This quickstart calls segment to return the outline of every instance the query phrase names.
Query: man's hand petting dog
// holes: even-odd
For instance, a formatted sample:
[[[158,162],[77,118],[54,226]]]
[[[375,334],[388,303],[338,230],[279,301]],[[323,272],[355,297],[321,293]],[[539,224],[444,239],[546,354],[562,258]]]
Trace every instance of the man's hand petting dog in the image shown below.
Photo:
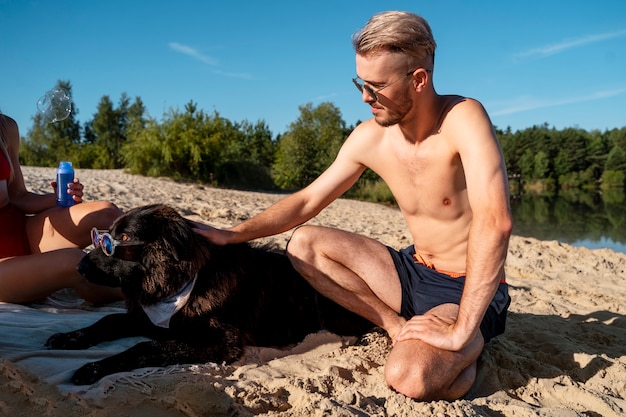
[[[86,364],[75,373],[72,380],[76,384],[90,384],[109,374],[141,368],[211,362],[228,364],[240,359],[247,345],[285,347],[300,342],[307,335],[324,329],[342,335],[362,335],[373,327],[371,323],[317,293],[294,269],[284,253],[267,247],[244,244],[216,245],[194,231],[199,225],[183,218],[174,208],[163,205],[151,205],[131,210],[115,221],[107,235],[98,235],[98,246],[83,258],[77,268],[90,282],[121,288],[126,300],[127,312],[106,316],[86,328],[51,336],[45,346],[50,349],[84,349],[106,341],[135,336],[145,336],[151,341],[141,342],[127,350],[99,361]],[[101,245],[106,245],[106,255]]]

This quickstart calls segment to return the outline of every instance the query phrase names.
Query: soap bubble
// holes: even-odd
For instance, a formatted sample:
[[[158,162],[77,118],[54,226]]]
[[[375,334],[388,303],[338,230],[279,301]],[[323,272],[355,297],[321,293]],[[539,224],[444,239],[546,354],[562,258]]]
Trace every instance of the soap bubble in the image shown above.
[[[60,88],[55,88],[48,91],[38,101],[36,106],[46,120],[51,123],[64,120],[71,114],[71,98],[65,90]]]

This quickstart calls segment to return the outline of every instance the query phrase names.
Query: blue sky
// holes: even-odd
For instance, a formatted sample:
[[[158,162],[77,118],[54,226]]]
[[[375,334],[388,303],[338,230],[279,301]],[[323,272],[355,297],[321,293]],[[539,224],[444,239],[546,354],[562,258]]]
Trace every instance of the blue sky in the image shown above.
[[[481,100],[498,128],[522,129],[545,122],[559,129],[572,126],[592,130],[626,126],[626,1],[532,0],[521,2],[493,1],[372,1],[366,0],[268,1],[140,1],[0,0],[0,111],[17,119],[23,136],[31,128],[37,100],[59,80],[70,81],[79,122],[92,119],[99,101],[106,94],[117,105],[122,93],[142,99],[150,116],[159,120],[171,108],[182,110],[190,100],[206,111],[215,112],[232,121],[265,121],[274,134],[283,132],[300,116],[298,106],[332,101],[348,125],[370,118],[369,106],[365,105],[350,80],[356,73],[350,36],[374,13],[388,9],[407,10],[423,15],[430,23],[438,44],[434,77],[435,89],[442,94],[459,94]]]

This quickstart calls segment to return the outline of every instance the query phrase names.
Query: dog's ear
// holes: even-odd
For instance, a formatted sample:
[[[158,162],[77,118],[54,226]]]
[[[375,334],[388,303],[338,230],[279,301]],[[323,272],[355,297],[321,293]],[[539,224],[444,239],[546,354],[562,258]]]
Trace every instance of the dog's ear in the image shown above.
[[[161,243],[162,242],[153,242],[144,249],[142,256],[142,263],[147,273],[140,284],[141,288],[137,290],[137,295],[141,304],[151,304],[168,296],[170,291],[169,287],[178,287],[180,279],[176,269],[177,264]]]
[[[197,227],[195,223],[189,220],[184,220],[187,222],[187,226],[191,232],[188,242],[188,248],[193,251],[189,259],[197,265],[195,266],[199,269],[208,262],[212,260],[212,254],[215,247],[215,244],[210,241],[205,237],[193,231],[194,228]]]
[[[173,209],[166,207],[161,207],[156,214],[149,219],[152,238],[147,241],[142,252],[142,262],[145,270],[149,271],[142,284],[146,293],[141,295],[150,298],[141,301],[148,302],[169,296],[187,282],[196,274],[199,268],[198,262],[196,237],[188,221],[181,216]]]
[[[165,250],[172,254],[172,255],[177,262],[184,261],[188,261],[194,259],[194,248],[196,247],[195,234],[192,229],[189,222],[183,218],[178,216],[169,220],[166,226],[167,233],[162,235],[162,242]]]
[[[188,248],[192,246],[190,240],[192,231],[187,222],[174,208],[160,204],[145,206],[138,220],[141,224],[140,228],[141,232],[137,239],[146,241],[147,245],[155,246],[157,252],[162,251],[168,253],[174,260],[178,261],[188,259],[191,255]]]

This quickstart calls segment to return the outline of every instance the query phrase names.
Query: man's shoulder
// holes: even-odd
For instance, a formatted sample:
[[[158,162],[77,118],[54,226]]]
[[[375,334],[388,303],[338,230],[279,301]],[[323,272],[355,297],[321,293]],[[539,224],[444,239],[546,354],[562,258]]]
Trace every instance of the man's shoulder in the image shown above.
[[[388,129],[381,126],[376,122],[374,118],[372,118],[358,124],[353,130],[350,135],[350,137],[359,137],[358,141],[373,140],[379,140],[385,133]]]
[[[482,104],[477,100],[472,98],[459,96],[445,96],[444,107],[443,105],[441,129],[446,130],[461,128],[462,132],[473,126],[491,124],[488,114]]]
[[[446,96],[441,96],[444,100],[444,104],[443,106],[446,113],[461,116],[465,115],[469,113],[477,113],[475,112],[485,113],[485,110],[482,104],[477,100],[473,98],[455,95],[448,95]]]
[[[439,133],[449,141],[455,149],[460,149],[470,144],[474,146],[479,142],[489,141],[490,142],[496,140],[495,133],[490,119],[484,107],[477,99],[465,97],[455,100],[451,100],[450,103],[454,103],[449,108],[443,121]]]
[[[372,118],[358,124],[353,130],[345,141],[340,152],[340,157],[344,158],[348,157],[362,163],[375,154],[380,151],[380,146],[385,142],[385,138],[390,128],[386,128],[382,127]]]
[[[376,122],[374,118],[370,118],[357,124],[353,131],[369,132],[381,128]]]

